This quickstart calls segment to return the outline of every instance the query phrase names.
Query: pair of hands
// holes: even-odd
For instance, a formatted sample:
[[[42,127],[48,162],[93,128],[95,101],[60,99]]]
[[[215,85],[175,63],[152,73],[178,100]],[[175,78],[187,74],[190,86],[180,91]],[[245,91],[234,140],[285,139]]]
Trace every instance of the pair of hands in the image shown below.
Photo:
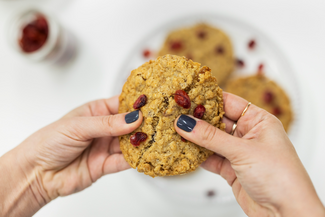
[[[0,200],[8,202],[0,206],[0,214],[7,216],[31,216],[47,203],[60,196],[65,196],[85,189],[102,176],[108,174],[117,172],[130,168],[120,150],[117,136],[130,133],[140,126],[142,119],[141,111],[138,120],[130,124],[125,123],[125,114],[118,114],[118,96],[109,99],[94,101],[77,108],[56,122],[40,130],[28,138],[19,146],[0,158],[0,165],[8,165],[0,167],[0,172],[6,172],[11,175],[5,178],[0,178],[0,186],[11,182],[11,186],[0,187]],[[203,163],[202,167],[225,178],[231,187],[238,202],[248,216],[325,216],[325,211],[304,168],[299,159],[279,120],[265,111],[253,105],[248,110],[244,117],[239,118],[247,103],[244,99],[224,92],[226,133],[201,120],[196,120],[197,124],[192,132],[188,133],[175,126],[176,131],[184,138],[215,152],[207,161]],[[239,119],[238,126],[234,136],[229,135],[233,122]],[[13,202],[21,204],[18,208],[14,208]],[[19,169],[9,165],[18,165]]]

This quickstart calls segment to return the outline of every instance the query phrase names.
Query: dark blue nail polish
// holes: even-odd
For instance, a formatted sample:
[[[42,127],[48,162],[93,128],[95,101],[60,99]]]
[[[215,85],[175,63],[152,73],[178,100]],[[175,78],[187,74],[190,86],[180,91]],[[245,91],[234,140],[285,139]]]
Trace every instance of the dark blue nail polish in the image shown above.
[[[192,132],[192,131],[194,128],[196,124],[196,120],[190,117],[185,115],[181,115],[178,120],[177,122],[177,126],[181,129],[187,132]]]
[[[127,124],[130,124],[138,120],[139,116],[139,110],[135,110],[137,111],[134,111],[130,113],[125,116],[125,120]]]

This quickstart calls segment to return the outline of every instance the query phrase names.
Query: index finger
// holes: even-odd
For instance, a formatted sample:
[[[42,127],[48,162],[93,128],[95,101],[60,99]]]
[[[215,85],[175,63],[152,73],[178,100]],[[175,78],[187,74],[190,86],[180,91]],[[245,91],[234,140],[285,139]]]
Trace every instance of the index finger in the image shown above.
[[[85,117],[94,116],[98,116],[113,115],[118,113],[119,103],[119,95],[106,99],[102,99],[93,101],[85,104],[73,110],[61,118],[62,119],[73,117],[80,117],[87,116]]]
[[[116,114],[118,113],[119,103],[119,95],[115,95],[117,96],[114,96],[108,99],[105,99],[104,101],[107,107],[111,114]]]

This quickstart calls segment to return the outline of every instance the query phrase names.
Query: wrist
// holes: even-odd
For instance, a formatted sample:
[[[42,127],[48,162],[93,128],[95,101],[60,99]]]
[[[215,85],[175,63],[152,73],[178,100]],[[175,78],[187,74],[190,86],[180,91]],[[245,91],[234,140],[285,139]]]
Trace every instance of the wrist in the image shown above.
[[[305,217],[309,216],[318,217],[325,217],[325,210],[324,206],[317,195],[315,191],[314,191],[308,195],[304,195],[304,197],[296,198],[298,197],[292,197],[287,200],[288,201],[281,204],[283,205],[278,206],[278,209],[280,216],[285,217]]]
[[[290,207],[283,209],[281,209],[279,213],[281,217],[307,217],[311,216],[316,217],[325,217],[325,212],[324,208],[322,204],[318,204],[308,205],[304,204],[297,208],[298,207],[294,208]]]
[[[33,168],[33,166],[26,158],[24,152],[19,145],[18,147],[10,151],[0,158],[0,172],[2,175],[0,179],[0,201],[4,201],[1,203],[0,216],[31,216],[37,212],[38,210],[49,202],[43,195],[42,192],[42,187],[36,168]]]

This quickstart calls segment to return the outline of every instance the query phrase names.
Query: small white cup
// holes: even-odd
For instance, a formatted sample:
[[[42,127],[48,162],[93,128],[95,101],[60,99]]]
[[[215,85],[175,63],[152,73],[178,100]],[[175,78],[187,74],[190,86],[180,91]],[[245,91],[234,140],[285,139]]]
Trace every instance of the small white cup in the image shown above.
[[[62,65],[66,63],[74,57],[76,52],[76,41],[72,34],[61,27],[61,26],[53,16],[48,14],[43,13],[36,9],[27,9],[17,13],[9,24],[9,38],[10,42],[16,51],[33,61],[38,62],[50,62],[55,64]],[[23,51],[19,44],[19,40],[22,34],[22,30],[26,25],[34,20],[38,15],[42,15],[47,21],[49,29],[49,34],[47,39],[44,45],[37,50],[31,53],[27,53]]]

